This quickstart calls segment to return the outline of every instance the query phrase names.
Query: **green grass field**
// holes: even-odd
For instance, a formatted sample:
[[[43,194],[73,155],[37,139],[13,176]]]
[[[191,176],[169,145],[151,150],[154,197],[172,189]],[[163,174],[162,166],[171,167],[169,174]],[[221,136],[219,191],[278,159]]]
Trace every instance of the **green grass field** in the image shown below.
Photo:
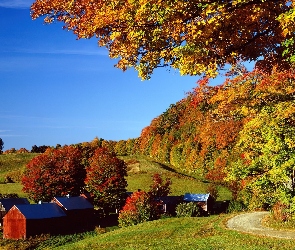
[[[139,156],[129,157],[120,157],[128,163],[129,161],[137,163],[132,164],[128,164],[128,175],[127,179],[128,185],[127,190],[133,192],[139,189],[144,190],[148,190],[152,182],[152,177],[155,173],[159,173],[163,179],[169,178],[172,180],[171,191],[171,195],[182,195],[185,193],[202,193],[206,192],[207,187],[210,183],[183,174],[174,172],[169,169],[169,166],[165,166],[150,160],[150,159]],[[231,200],[231,194],[225,187],[218,187],[219,195],[218,200]]]
[[[226,220],[230,215],[216,215],[208,217],[178,218],[171,218],[148,222],[102,234],[73,243],[57,247],[51,249],[70,250],[75,250],[82,249],[86,250],[101,249],[117,250],[145,249],[153,249],[166,250],[171,249],[180,250],[188,249],[221,250],[255,250],[284,249],[294,249],[295,240],[282,240],[245,234],[230,230],[225,228],[224,224]]]
[[[24,169],[26,164],[34,157],[39,154],[31,153],[27,153],[19,154],[13,153],[15,154],[0,154],[0,183],[4,183],[7,175],[8,175],[14,178],[18,181],[21,174]]]

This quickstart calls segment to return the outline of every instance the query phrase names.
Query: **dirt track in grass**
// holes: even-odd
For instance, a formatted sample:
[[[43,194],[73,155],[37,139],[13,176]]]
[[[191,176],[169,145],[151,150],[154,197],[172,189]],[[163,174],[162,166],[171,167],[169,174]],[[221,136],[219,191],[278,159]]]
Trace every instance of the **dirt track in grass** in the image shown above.
[[[247,213],[238,215],[228,220],[227,225],[228,228],[242,232],[247,233],[263,236],[279,238],[284,239],[295,239],[295,231],[278,230],[266,227],[262,225],[262,219],[270,213],[268,212],[250,212],[252,213]]]

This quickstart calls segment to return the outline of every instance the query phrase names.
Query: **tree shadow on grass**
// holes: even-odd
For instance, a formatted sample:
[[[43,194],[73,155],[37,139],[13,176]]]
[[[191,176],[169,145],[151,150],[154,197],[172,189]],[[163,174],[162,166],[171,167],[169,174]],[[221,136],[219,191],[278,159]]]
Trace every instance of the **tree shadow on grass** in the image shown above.
[[[200,180],[194,177],[181,173],[178,172],[174,169],[164,164],[154,161],[151,162],[158,164],[161,168],[162,168],[166,170],[174,173],[185,178],[191,179],[192,180],[196,180],[200,181],[204,183],[209,183],[209,181],[205,180]]]
[[[96,217],[96,223],[95,223],[97,227],[106,228],[110,227],[114,227],[118,226],[118,214],[114,213],[110,213],[110,214],[102,216],[101,215]]]

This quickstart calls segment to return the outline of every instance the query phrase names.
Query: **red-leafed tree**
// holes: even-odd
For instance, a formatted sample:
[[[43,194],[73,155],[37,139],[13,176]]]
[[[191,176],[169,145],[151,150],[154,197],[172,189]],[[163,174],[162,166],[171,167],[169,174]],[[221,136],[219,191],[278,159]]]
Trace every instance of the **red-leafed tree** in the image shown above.
[[[158,197],[167,196],[170,192],[171,187],[170,187],[172,183],[170,179],[168,177],[164,183],[164,181],[160,175],[160,174],[157,173],[153,175],[153,182],[151,186],[150,185],[150,189],[149,193],[154,197]]]
[[[35,201],[50,201],[55,196],[62,196],[67,194],[78,195],[81,189],[84,185],[85,174],[85,169],[81,162],[81,154],[80,150],[71,146],[66,146],[59,149],[47,149],[46,152],[34,158],[27,164],[26,169],[22,178],[23,191],[29,195],[29,197]]]
[[[119,214],[119,226],[123,227],[133,225],[147,221],[158,219],[163,212],[160,208],[161,206],[161,202],[157,197],[167,196],[170,192],[170,186],[172,183],[168,177],[165,182],[159,173],[153,174],[153,181],[148,192],[140,191],[134,192],[131,196],[127,198],[126,202],[123,208]]]
[[[134,192],[131,196],[127,198],[126,203],[123,208],[120,212],[119,217],[119,226],[122,227],[134,225],[148,221],[154,220],[159,218],[158,203],[150,194],[144,191],[136,191],[138,192]]]
[[[110,152],[105,148],[98,148],[93,155],[89,161],[90,165],[86,170],[87,172],[85,182],[87,190],[94,196],[94,200],[95,204],[106,209],[114,208],[119,209],[123,205],[125,201],[127,182],[125,178],[127,175],[127,167],[124,161],[117,158],[115,154]]]

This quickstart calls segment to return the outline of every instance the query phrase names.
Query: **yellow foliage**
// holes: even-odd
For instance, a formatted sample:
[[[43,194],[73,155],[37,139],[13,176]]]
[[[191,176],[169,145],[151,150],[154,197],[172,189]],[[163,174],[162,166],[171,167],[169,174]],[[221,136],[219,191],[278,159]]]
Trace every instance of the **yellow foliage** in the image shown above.
[[[205,74],[212,77],[216,76],[219,69],[223,68],[227,64],[235,64],[241,60],[260,60],[257,64],[262,70],[271,70],[271,66],[276,64],[282,68],[287,68],[289,64],[284,61],[279,44],[290,38],[294,31],[294,1],[255,1],[249,0],[221,1],[201,1],[171,0],[167,1],[153,0],[124,0],[103,1],[81,0],[35,0],[31,8],[32,19],[44,16],[46,22],[51,23],[56,20],[63,22],[68,30],[72,30],[78,38],[86,38],[97,37],[100,46],[106,46],[109,51],[110,57],[119,59],[117,67],[124,70],[129,67],[135,67],[143,79],[148,79],[155,69],[164,64],[179,69],[181,74],[188,75],[198,75]]]

